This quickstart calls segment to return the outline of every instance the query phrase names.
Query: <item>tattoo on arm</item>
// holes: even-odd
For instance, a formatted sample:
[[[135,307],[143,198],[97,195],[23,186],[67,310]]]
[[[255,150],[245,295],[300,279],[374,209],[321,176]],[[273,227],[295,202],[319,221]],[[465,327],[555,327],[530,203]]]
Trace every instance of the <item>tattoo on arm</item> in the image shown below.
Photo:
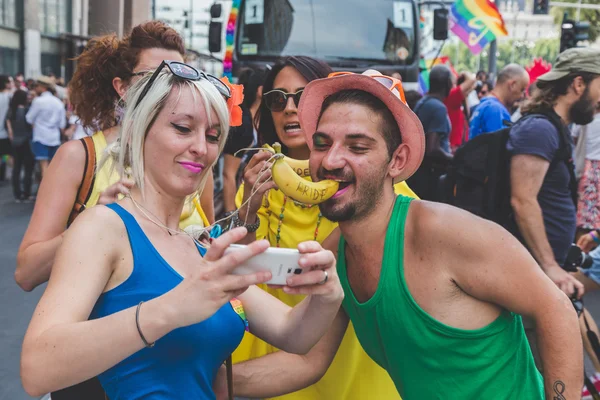
[[[559,380],[554,382],[553,387],[554,391],[557,395],[553,397],[553,400],[566,400],[566,399],[563,395],[563,394],[565,390],[565,384],[561,381]]]

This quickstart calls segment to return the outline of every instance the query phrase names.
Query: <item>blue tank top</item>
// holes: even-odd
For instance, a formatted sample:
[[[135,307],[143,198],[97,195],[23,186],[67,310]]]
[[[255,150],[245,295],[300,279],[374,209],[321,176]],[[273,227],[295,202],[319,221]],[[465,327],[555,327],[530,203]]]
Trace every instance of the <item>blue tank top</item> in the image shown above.
[[[215,399],[212,385],[218,369],[239,344],[245,331],[245,322],[228,303],[222,307],[212,316],[203,322],[174,330],[157,341],[153,348],[144,348],[99,375],[99,379],[110,400],[128,399]],[[147,301],[162,295],[177,286],[183,279],[161,256],[144,233],[134,217],[118,204],[111,204],[107,206],[118,214],[124,222],[128,234],[133,256],[133,270],[130,276],[125,282],[101,295],[92,310],[90,319],[101,318],[137,305],[141,301]],[[199,247],[199,251],[203,254],[205,250]]]

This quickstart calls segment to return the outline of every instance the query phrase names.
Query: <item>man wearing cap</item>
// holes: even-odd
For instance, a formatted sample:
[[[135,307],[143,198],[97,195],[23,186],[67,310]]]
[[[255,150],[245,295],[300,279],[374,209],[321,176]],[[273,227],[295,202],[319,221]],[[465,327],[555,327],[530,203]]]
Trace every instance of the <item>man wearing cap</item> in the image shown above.
[[[422,125],[403,100],[402,86],[391,86],[370,76],[349,74],[315,81],[307,84],[300,103],[299,116],[311,149],[310,168],[313,180],[334,179],[342,182],[337,195],[319,205],[323,216],[338,222],[341,235],[338,243],[323,243],[337,253],[339,277],[345,292],[343,307],[328,334],[306,355],[315,365],[314,380],[327,369],[321,361],[332,359],[349,316],[365,352],[389,373],[404,400],[441,398],[448,399],[576,399],[580,393],[582,377],[582,347],[575,312],[569,300],[540,270],[535,261],[517,240],[499,226],[454,207],[396,196],[393,191],[393,182],[403,181],[414,173],[422,161],[425,147]],[[234,366],[234,383],[237,395],[260,396],[260,391],[274,386],[283,391],[288,380],[297,379],[292,355],[287,363],[268,364],[267,357]],[[526,315],[536,322],[544,365],[544,378],[538,373],[526,339],[520,315]]]
[[[572,48],[560,54],[551,71],[539,77],[535,94],[522,108],[523,118],[511,129],[507,148],[512,157],[510,166],[511,186],[511,202],[519,234],[541,268],[568,296],[584,294],[584,287],[581,282],[561,268],[564,264],[570,247],[575,238],[576,226],[576,206],[577,186],[572,163],[572,144],[568,124],[586,125],[593,120],[596,106],[600,100],[600,51],[589,48]],[[525,326],[537,362],[537,343],[532,322],[526,319]],[[579,280],[588,281],[584,275],[579,274]]]
[[[523,106],[522,114],[543,114],[521,119],[511,130],[507,148],[511,154],[511,202],[519,231],[532,254],[546,274],[568,295],[572,295],[576,289],[581,296],[584,286],[561,268],[565,261],[569,248],[575,237],[576,227],[576,206],[574,199],[576,192],[576,182],[571,172],[572,166],[570,159],[572,152],[571,136],[567,124],[586,125],[593,120],[596,106],[600,100],[600,51],[589,48],[573,48],[561,53],[551,71],[539,77],[537,83],[538,89],[532,99]],[[558,128],[551,122],[553,116],[563,122]]]
[[[36,159],[40,161],[42,179],[49,162],[56,152],[60,144],[61,132],[66,126],[66,114],[64,104],[56,97],[53,94],[55,86],[51,78],[44,76],[39,76],[36,81],[35,89],[37,96],[32,102],[31,106],[26,116],[27,122],[33,126],[33,130],[32,149]]]

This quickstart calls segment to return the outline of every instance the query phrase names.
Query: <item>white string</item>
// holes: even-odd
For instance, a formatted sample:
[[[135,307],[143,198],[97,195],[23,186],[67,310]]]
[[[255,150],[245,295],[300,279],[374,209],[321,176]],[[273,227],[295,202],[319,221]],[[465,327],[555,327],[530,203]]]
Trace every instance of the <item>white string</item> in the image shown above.
[[[206,249],[210,247],[206,245],[200,241],[192,235],[185,231],[172,229],[165,225],[161,223],[157,217],[150,211],[146,209],[141,205],[136,202],[131,195],[126,195],[126,197],[130,198],[135,207],[151,222],[160,227],[166,229],[169,233],[173,233],[177,235],[184,234],[190,237],[197,245]],[[146,212],[146,211],[152,215],[156,220],[150,217]],[[204,233],[204,232],[199,235],[201,237]]]
[[[201,237],[205,234],[209,234],[210,230],[215,226],[234,217],[239,214],[239,210],[249,203],[256,194],[263,186],[271,181],[272,177],[269,178],[256,187],[262,178],[268,171],[271,167],[271,162],[280,157],[274,154],[268,159],[259,172],[256,180],[253,185],[249,198],[241,204],[239,208],[230,215],[214,222],[214,223],[202,229],[202,233],[198,236]],[[130,194],[125,196],[130,198],[135,207],[149,220],[156,225],[165,229],[169,232],[178,235],[185,234],[191,238],[197,245],[206,249],[210,248],[210,245],[200,242],[197,238],[185,231],[172,229],[162,223],[153,213],[137,203]],[[247,225],[248,214],[247,212],[243,225]],[[144,210],[151,214],[155,219],[151,218]]]

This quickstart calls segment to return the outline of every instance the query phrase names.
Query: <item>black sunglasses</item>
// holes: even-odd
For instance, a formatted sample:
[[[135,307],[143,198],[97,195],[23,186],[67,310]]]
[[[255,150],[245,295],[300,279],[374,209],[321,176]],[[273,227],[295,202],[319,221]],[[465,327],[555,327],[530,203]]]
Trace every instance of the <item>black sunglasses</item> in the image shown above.
[[[275,89],[263,94],[263,98],[265,102],[266,107],[270,110],[276,112],[283,111],[286,107],[288,100],[288,98],[292,97],[295,105],[297,108],[299,105],[300,99],[304,89],[299,90],[295,93],[287,93],[279,89]]]
[[[224,83],[214,76],[207,74],[181,62],[175,61],[164,60],[154,72],[152,76],[145,86],[134,107],[135,109],[146,95],[154,82],[163,68],[167,66],[173,75],[177,76],[179,78],[187,80],[195,81],[203,79],[207,80],[215,86],[221,95],[228,99],[232,96],[229,88]]]

